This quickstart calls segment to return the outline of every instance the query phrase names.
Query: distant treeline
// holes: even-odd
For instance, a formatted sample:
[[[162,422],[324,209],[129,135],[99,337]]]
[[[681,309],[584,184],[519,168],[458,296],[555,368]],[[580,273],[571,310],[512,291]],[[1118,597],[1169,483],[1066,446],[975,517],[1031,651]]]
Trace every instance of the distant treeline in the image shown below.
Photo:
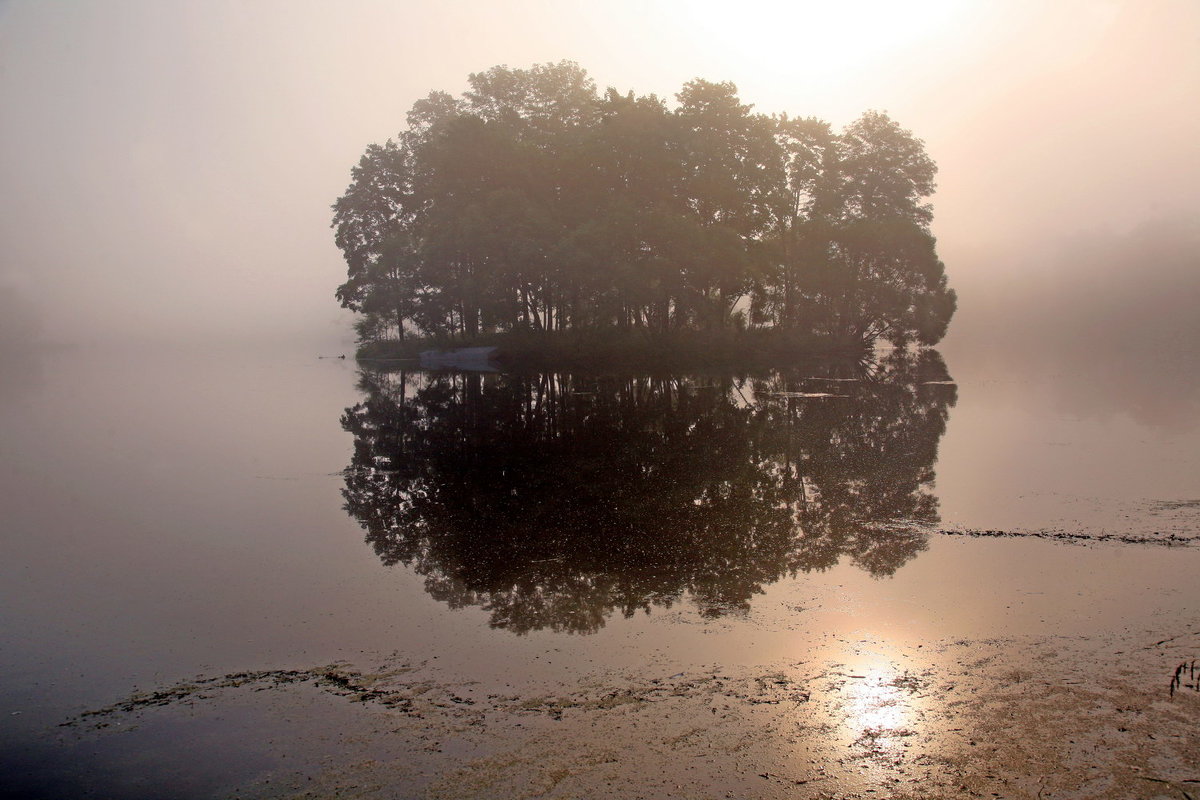
[[[852,344],[877,340],[934,344],[943,336],[956,304],[929,229],[936,166],[918,140],[883,113],[868,112],[839,133],[820,120],[752,113],[732,84],[692,80],[681,89],[674,109],[658,96],[604,92],[573,62],[516,69],[501,66],[469,77],[470,88],[460,99],[439,91],[415,103],[398,138],[367,147],[346,192],[333,206],[336,240],[348,263],[348,280],[336,290],[341,305],[360,313],[358,332],[362,342],[416,335],[473,339],[486,333],[635,330],[657,333],[742,328],[775,328]]]

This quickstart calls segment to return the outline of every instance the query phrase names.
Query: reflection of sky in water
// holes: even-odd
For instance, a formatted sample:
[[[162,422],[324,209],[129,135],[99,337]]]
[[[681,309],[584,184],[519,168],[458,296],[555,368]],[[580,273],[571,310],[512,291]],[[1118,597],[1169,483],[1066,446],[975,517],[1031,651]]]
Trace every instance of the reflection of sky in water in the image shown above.
[[[952,413],[939,449],[937,489],[944,525],[988,529],[1062,529],[1070,532],[1149,535],[1159,532],[1194,536],[1200,526],[1200,510],[1177,505],[1200,498],[1200,427],[1171,430],[1145,425],[1126,415],[1090,417],[1053,407],[1042,382],[1027,387],[1015,377],[986,380],[967,362],[961,372],[951,363],[959,382],[959,403]],[[1177,504],[1167,509],[1162,502]]]

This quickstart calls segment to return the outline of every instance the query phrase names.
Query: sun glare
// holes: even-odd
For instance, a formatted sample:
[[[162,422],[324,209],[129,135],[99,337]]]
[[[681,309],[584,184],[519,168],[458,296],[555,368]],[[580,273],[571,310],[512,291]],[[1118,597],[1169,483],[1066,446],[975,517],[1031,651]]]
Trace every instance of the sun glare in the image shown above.
[[[842,715],[841,734],[847,744],[863,757],[886,759],[901,753],[907,739],[920,733],[925,676],[911,672],[886,652],[887,648],[854,648],[847,655],[838,689]]]
[[[692,61],[700,56],[725,78],[741,83],[772,83],[781,88],[791,86],[808,94],[815,89],[838,93],[859,87],[864,81],[886,77],[886,64],[912,56],[913,60],[929,53],[937,42],[956,41],[955,31],[967,32],[971,6],[949,0],[901,3],[890,0],[864,0],[842,3],[752,2],[733,4],[711,0],[698,0],[674,21],[681,35],[676,39]]]

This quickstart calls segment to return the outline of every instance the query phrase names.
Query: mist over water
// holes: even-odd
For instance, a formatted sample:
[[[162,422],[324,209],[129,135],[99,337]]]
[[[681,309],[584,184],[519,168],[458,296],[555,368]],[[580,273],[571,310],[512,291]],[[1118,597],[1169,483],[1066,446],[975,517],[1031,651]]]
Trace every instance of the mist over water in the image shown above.
[[[940,168],[933,232],[963,306],[950,340],[1005,299],[1010,330],[1024,330],[1024,305],[1054,286],[1062,327],[1034,327],[1064,334],[1081,318],[1124,304],[1124,285],[1076,278],[1071,266],[1087,259],[1088,240],[1103,243],[1160,220],[1195,219],[1200,208],[1200,121],[1194,110],[1200,93],[1200,9],[1191,2],[1019,4],[978,4],[953,11],[916,4],[911,16],[930,15],[925,27],[882,15],[891,37],[874,28],[870,14],[821,16],[815,9],[747,6],[744,20],[716,6],[694,20],[683,6],[647,10],[613,5],[605,14],[520,4],[462,14],[359,3],[298,8],[286,3],[178,5],[117,2],[58,5],[10,2],[0,20],[0,93],[7,109],[0,123],[0,286],[16,286],[52,341],[274,341],[316,348],[320,342],[348,342],[349,319],[331,298],[346,271],[329,229],[329,205],[343,191],[363,147],[397,134],[413,101],[433,90],[461,91],[467,75],[504,62],[514,67],[569,58],[578,61],[601,85],[671,96],[689,79],[732,80],[756,111],[818,116],[839,127],[869,108],[883,109],[922,140]],[[784,55],[731,38],[750,36],[759,17],[813,32]],[[871,68],[851,68],[846,53],[862,52],[864,43],[879,42]],[[1142,311],[1133,320],[1115,314],[1110,323],[1137,339]],[[732,61],[728,54],[754,52],[754,60]]]
[[[194,798],[308,788],[390,764],[376,784],[420,791],[498,753],[476,773],[478,796],[576,774],[583,789],[660,775],[703,793],[718,785],[746,797],[779,779],[891,791],[903,779],[918,796],[955,796],[968,779],[983,795],[1129,797],[1145,789],[1146,764],[1165,780],[1194,779],[1196,707],[1167,681],[1181,660],[1199,658],[1195,600],[1200,498],[1200,4],[1185,2],[904,4],[904,15],[836,12],[817,4],[607,4],[591,9],[531,2],[415,8],[410,3],[0,3],[0,634],[0,796],[162,796],[162,785]],[[960,306],[938,351],[891,353],[875,364],[808,364],[773,373],[702,375],[474,374],[359,368],[349,318],[332,296],[347,274],[328,222],[363,148],[399,132],[405,110],[432,90],[461,91],[469,72],[574,59],[601,85],[670,97],[689,79],[732,80],[755,111],[818,116],[837,126],[879,108],[922,139],[940,169],[932,229]],[[203,676],[207,690],[145,701]],[[611,741],[624,747],[615,761],[587,758]],[[713,764],[708,777],[686,776],[679,764]],[[1040,722],[1014,736],[1014,718]]]
[[[1123,412],[1143,424],[1169,430],[1190,430],[1200,423],[1200,318],[1200,228],[1194,220],[1179,218],[1146,222],[1129,231],[1079,234],[1011,269],[1032,272],[1034,278],[1005,278],[1003,261],[974,294],[966,293],[946,347],[947,355],[965,369],[980,369],[1035,376],[1056,387],[1054,405],[1075,414],[1106,416]]]

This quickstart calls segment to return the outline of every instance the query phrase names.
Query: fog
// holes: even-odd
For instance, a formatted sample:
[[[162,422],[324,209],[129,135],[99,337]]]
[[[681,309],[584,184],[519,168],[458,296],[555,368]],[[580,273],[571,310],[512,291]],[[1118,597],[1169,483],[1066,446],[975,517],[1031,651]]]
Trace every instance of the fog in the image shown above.
[[[819,4],[613,3],[586,8],[547,2],[426,4],[254,2],[159,3],[147,2],[10,3],[0,6],[0,285],[4,306],[1,333],[10,344],[35,336],[54,342],[288,342],[319,350],[350,347],[349,319],[332,297],[345,272],[329,228],[330,209],[365,146],[396,134],[411,103],[432,90],[461,91],[470,72],[567,59],[578,61],[600,85],[670,96],[690,77],[733,81],[756,110],[823,117],[839,126],[870,108],[885,110],[923,139],[940,168],[934,227],[961,308],[946,344],[950,349],[1016,340],[1011,331],[1077,354],[1080,329],[1093,330],[1110,345],[1139,336],[1153,343],[1196,340],[1196,233],[1188,224],[1200,209],[1200,6],[1193,2],[1033,2],[858,4],[833,12]]]
[[[1074,415],[1105,418],[1121,412],[1144,424],[1170,431],[1194,429],[1200,422],[1200,312],[1200,228],[1194,219],[1161,219],[1140,224],[1130,232],[1099,231],[1049,240],[1045,251],[1029,253],[1023,262],[1014,262],[1015,277],[1007,277],[1002,270],[975,284],[979,289],[958,320],[958,326],[945,348],[958,376],[969,374],[1020,375],[1045,379],[1040,385],[1054,388],[1053,405]]]
[[[0,797],[505,796],[521,785],[598,797],[621,794],[776,796],[817,786],[835,796],[953,796],[961,785],[981,795],[1144,796],[1147,779],[1178,788],[1198,777],[1197,679],[1177,664],[1196,657],[1200,532],[1200,0],[456,0],[0,0],[0,657]],[[880,353],[877,362],[805,359],[751,376],[432,372],[404,360],[357,364],[351,316],[334,298],[347,273],[329,222],[364,148],[397,135],[413,102],[439,90],[461,95],[472,72],[574,60],[601,86],[671,99],[691,78],[733,82],[758,112],[820,117],[839,128],[877,109],[920,137],[939,166],[932,227],[959,309],[937,351]],[[696,336],[697,364],[729,354]]]

